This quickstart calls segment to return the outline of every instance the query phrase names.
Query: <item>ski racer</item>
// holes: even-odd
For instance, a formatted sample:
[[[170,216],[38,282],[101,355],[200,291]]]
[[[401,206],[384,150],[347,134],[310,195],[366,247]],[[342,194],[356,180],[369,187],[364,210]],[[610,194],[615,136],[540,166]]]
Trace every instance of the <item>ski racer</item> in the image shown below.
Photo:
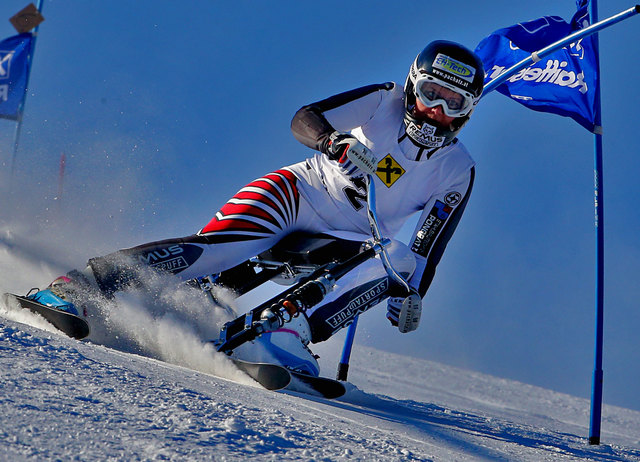
[[[385,238],[394,236],[410,216],[419,213],[420,217],[408,245],[394,240],[389,250],[393,266],[407,279],[414,295],[424,298],[435,274],[435,270],[468,202],[474,180],[474,161],[457,136],[469,119],[482,94],[484,75],[482,61],[471,51],[455,42],[435,41],[428,44],[414,60],[403,87],[391,82],[371,85],[345,92],[305,106],[298,110],[291,123],[293,136],[304,145],[318,152],[313,157],[270,173],[250,183],[233,196],[198,233],[190,236],[149,243],[89,260],[87,268],[56,279],[49,287],[30,296],[35,301],[75,313],[82,305],[82,286],[91,286],[108,295],[125,288],[135,279],[134,266],[151,265],[186,281],[207,274],[215,274],[232,267],[272,247],[285,235],[298,230],[329,234],[344,239],[361,242],[371,236],[366,211],[366,174],[372,175],[377,190],[377,209],[381,230]],[[307,344],[324,341],[351,322],[356,315],[387,299],[387,318],[393,326],[397,326],[404,298],[390,292],[388,276],[378,260],[373,259],[352,271],[322,303],[297,316],[282,329],[263,334],[251,344],[237,350],[239,356],[266,352],[273,361],[311,375],[319,375],[318,363]],[[402,326],[402,332],[415,330],[419,324],[421,303],[417,304],[409,325]]]

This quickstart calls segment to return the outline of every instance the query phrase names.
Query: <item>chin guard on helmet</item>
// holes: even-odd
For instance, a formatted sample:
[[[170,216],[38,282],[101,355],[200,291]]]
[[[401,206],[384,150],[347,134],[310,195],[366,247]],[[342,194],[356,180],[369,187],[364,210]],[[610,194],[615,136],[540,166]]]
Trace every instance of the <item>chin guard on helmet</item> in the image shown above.
[[[447,41],[435,41],[426,46],[413,62],[405,83],[405,111],[404,120],[407,134],[415,143],[428,148],[441,147],[451,142],[469,119],[482,94],[484,79],[484,69],[481,61],[476,54],[459,44]],[[414,111],[417,97],[426,106],[431,107],[442,105],[444,113],[456,119],[449,125],[444,127],[432,120],[415,118]]]
[[[405,117],[406,132],[409,137],[422,146],[429,148],[433,148],[440,147],[446,144],[447,140],[445,136],[437,136],[438,127],[430,124],[426,121],[409,120]]]

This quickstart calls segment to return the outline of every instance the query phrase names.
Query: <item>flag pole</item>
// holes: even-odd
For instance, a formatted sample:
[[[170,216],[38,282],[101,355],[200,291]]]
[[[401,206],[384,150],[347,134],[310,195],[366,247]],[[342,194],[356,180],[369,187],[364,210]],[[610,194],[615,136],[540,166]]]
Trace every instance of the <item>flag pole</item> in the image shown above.
[[[594,171],[594,197],[595,215],[596,255],[595,307],[596,311],[594,369],[593,374],[591,402],[589,444],[594,445],[600,444],[603,383],[603,338],[604,306],[604,207],[603,184],[603,155],[601,105],[601,91],[599,78],[595,87]],[[597,32],[593,38],[593,44],[596,62],[595,69],[599,76],[599,41]],[[591,0],[589,14],[592,22],[597,21],[598,16],[597,5],[597,0]]]
[[[604,301],[604,207],[603,184],[603,154],[600,81],[595,84],[595,107],[593,132],[594,136],[594,201],[595,211],[596,257],[595,306],[596,310],[594,366],[592,387],[589,444],[599,445],[600,441],[603,387],[603,343]],[[598,22],[597,0],[590,0],[589,5],[589,14],[592,25],[579,30],[556,42],[532,54],[504,71],[485,86],[483,97],[505,82],[512,76],[521,70],[565,46],[591,34],[595,34],[593,41],[597,75],[599,75],[599,44],[597,32],[632,16],[640,13],[640,4],[602,21]]]
[[[636,14],[640,13],[640,4],[631,8],[573,33],[564,38],[549,45],[533,53],[528,57],[510,67],[497,77],[485,85],[484,89],[483,96],[494,90],[512,76],[526,67],[537,62],[542,58],[562,48],[568,44],[595,33],[601,30],[624,20]],[[590,3],[593,8],[593,1]],[[592,20],[597,19],[592,16]]]
[[[27,61],[26,83],[22,99],[20,102],[18,109],[16,129],[14,135],[14,140],[11,167],[11,178],[13,179],[18,148],[22,125],[24,107],[28,90],[29,81],[34,52],[39,28],[39,23],[31,34],[33,38],[30,45],[30,49]],[[40,14],[42,12],[43,0],[38,0],[37,9]]]

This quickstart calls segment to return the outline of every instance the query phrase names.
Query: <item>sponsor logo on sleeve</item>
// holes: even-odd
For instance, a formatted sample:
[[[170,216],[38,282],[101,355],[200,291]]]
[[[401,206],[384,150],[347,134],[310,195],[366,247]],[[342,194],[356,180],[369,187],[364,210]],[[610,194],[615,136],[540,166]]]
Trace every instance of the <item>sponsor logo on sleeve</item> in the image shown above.
[[[462,195],[458,192],[450,192],[446,194],[444,199],[445,199],[446,204],[452,207],[456,206],[461,200]]]
[[[416,253],[423,256],[427,256],[438,234],[452,211],[452,207],[438,200],[437,200],[432,209],[423,223],[420,229],[417,233],[411,248]]]
[[[204,250],[201,247],[190,244],[174,244],[167,246],[160,246],[154,249],[139,255],[138,258],[141,263],[162,271],[166,271],[172,273],[178,273],[187,268],[197,260]]]

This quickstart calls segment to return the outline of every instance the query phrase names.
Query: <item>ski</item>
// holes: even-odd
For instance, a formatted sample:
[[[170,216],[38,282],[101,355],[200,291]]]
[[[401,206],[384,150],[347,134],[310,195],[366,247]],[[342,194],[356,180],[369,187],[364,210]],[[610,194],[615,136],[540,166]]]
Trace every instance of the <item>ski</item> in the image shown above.
[[[20,306],[42,316],[56,328],[68,336],[79,340],[88,336],[90,332],[89,326],[86,320],[76,315],[60,310],[43,305],[25,297],[9,293],[4,294],[5,299],[13,298]]]
[[[273,391],[282,390],[287,390],[310,395],[319,396],[328,399],[335,399],[345,394],[346,390],[343,384],[339,381],[323,377],[318,377],[291,370],[278,364],[253,362],[230,358],[236,367],[248,375],[266,389]]]
[[[231,361],[235,364],[237,368],[248,375],[266,389],[274,391],[286,388],[290,384],[291,378],[290,372],[284,367],[279,365],[268,363],[258,363],[245,361],[231,358]]]
[[[289,370],[291,377],[291,383],[285,388],[288,390],[322,397],[328,399],[333,399],[341,397],[346,393],[346,389],[343,383],[339,381],[330,378],[313,376],[295,371]]]

